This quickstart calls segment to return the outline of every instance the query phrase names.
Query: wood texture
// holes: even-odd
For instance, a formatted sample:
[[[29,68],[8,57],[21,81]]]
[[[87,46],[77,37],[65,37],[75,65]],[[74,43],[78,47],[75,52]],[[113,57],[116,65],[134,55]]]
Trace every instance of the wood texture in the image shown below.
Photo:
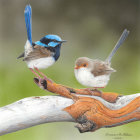
[[[81,133],[90,131],[94,131],[100,128],[107,127],[112,127],[128,123],[134,121],[136,121],[140,119],[140,97],[137,97],[134,99],[128,104],[124,106],[122,106],[118,109],[114,109],[114,110],[110,107],[105,105],[103,102],[116,103],[118,99],[119,98],[124,97],[116,93],[103,92],[99,92],[95,90],[91,89],[76,89],[57,84],[43,79],[39,81],[38,79],[35,79],[35,83],[42,88],[51,92],[59,94],[64,97],[71,98],[74,102],[74,104],[64,109],[66,111],[75,119],[77,123],[78,123],[76,127],[78,128]],[[94,96],[103,99],[103,101],[101,101],[97,99],[91,98]],[[81,97],[81,95],[88,95],[88,97],[84,96],[85,97]]]
[[[131,122],[140,120],[140,93],[129,95],[123,96],[116,93],[106,92],[102,92],[92,89],[76,89],[69,87],[63,85],[57,84],[49,79],[45,78],[40,80],[36,78],[34,80],[37,85],[44,90],[59,94],[60,96],[54,96],[32,97],[26,98],[9,105],[0,108],[0,135],[2,135],[13,132],[30,127],[44,123],[53,122],[60,122],[65,121],[74,122],[78,124],[76,126],[81,133],[88,132],[92,132],[100,128],[113,127]]]

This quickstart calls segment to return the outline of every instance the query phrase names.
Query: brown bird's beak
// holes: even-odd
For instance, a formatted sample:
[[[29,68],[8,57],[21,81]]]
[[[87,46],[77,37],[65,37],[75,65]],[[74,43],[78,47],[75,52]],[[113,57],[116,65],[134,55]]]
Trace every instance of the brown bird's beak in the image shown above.
[[[74,70],[75,69],[79,69],[79,66],[75,66]]]

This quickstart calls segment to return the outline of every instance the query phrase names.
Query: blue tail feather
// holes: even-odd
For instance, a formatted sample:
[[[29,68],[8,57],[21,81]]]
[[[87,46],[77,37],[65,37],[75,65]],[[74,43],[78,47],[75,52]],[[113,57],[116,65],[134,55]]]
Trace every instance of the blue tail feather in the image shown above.
[[[32,10],[30,5],[27,5],[25,8],[24,14],[25,18],[25,22],[26,26],[27,34],[28,39],[32,45]]]

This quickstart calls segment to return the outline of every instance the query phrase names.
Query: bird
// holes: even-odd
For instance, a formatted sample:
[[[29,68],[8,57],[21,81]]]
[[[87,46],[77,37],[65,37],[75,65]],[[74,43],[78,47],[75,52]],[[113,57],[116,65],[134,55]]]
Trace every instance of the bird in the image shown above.
[[[35,70],[39,73],[45,78],[46,78],[45,74],[40,71],[39,69],[45,69],[49,67],[55,63],[58,59],[60,55],[60,51],[62,43],[66,42],[66,40],[63,40],[57,35],[50,34],[43,37],[38,41],[34,42],[32,40],[32,9],[30,5],[26,5],[24,12],[26,28],[27,32],[27,40],[24,47],[24,53],[21,54],[17,59],[24,57],[23,60],[24,61],[25,61],[28,67],[39,79],[41,78],[35,71]]]
[[[111,73],[116,72],[116,70],[111,67],[111,60],[114,55],[116,52],[120,47],[127,37],[129,33],[130,32],[126,29],[125,29],[122,34],[115,46],[109,55],[106,59],[107,60],[103,61],[99,59],[91,59],[87,57],[79,57],[75,62],[75,66],[74,70],[75,76],[78,82],[83,85],[88,87],[92,87],[94,90],[99,91],[96,89],[101,88],[105,88],[108,83],[110,79]],[[88,88],[86,89],[90,92],[91,91],[90,88]]]

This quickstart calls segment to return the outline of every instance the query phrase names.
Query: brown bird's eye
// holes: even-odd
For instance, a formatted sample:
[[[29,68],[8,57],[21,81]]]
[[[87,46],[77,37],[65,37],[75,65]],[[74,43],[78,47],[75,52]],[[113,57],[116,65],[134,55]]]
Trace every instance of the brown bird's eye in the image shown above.
[[[86,65],[88,64],[83,64],[84,67],[88,66]]]

